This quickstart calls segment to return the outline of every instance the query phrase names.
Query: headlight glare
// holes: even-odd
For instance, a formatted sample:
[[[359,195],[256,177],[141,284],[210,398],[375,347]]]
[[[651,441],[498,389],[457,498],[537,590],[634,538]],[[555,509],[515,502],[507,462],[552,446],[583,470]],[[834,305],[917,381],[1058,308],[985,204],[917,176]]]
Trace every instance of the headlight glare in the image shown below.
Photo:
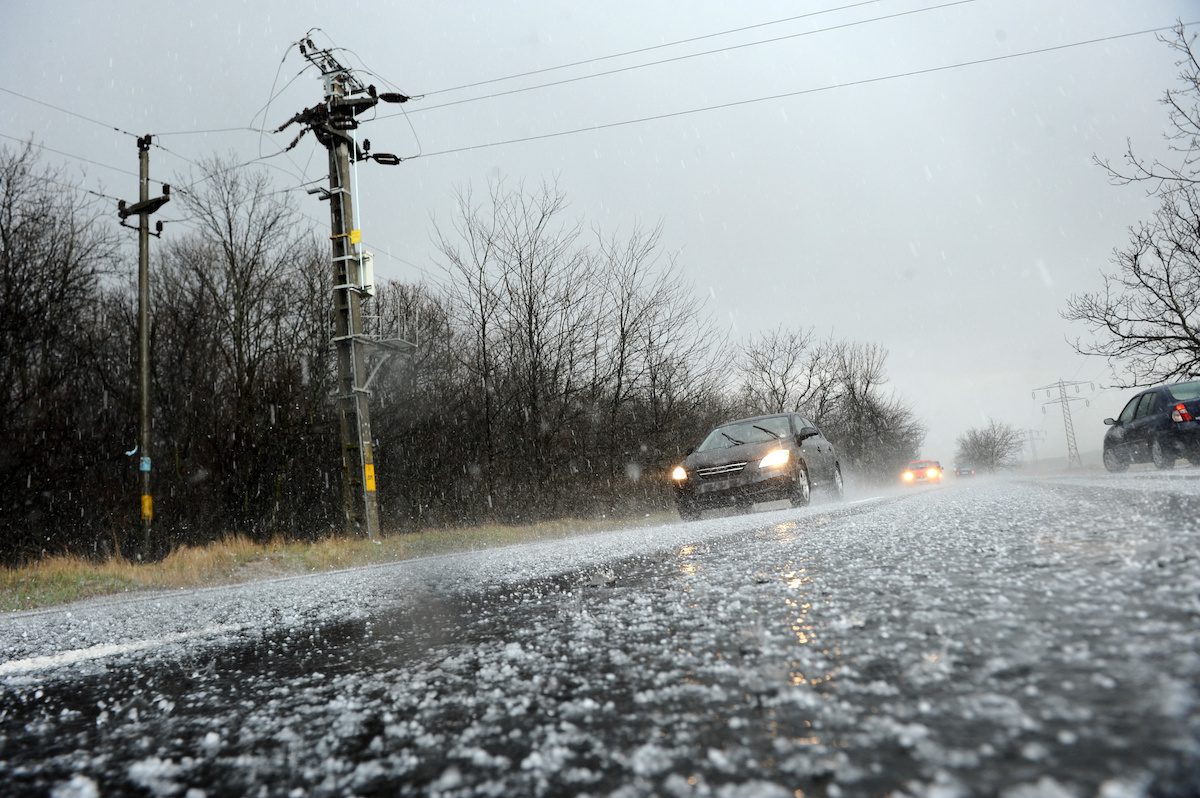
[[[783,466],[789,462],[790,456],[789,450],[785,449],[778,449],[769,453],[760,460],[759,468],[767,468]]]
[[[686,470],[681,466],[676,466],[671,473],[671,478],[676,481],[685,481],[688,476]]]

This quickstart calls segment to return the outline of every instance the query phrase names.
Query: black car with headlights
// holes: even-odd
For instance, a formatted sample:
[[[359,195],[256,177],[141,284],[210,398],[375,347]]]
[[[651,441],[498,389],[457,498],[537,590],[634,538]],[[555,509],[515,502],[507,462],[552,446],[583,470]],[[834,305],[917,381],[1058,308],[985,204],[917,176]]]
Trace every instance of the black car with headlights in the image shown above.
[[[1116,419],[1106,418],[1103,422],[1110,427],[1104,438],[1103,461],[1106,469],[1112,472],[1124,471],[1132,463],[1151,462],[1160,469],[1171,469],[1179,458],[1185,458],[1194,465],[1200,464],[1200,380],[1147,389],[1131,399]]]
[[[840,498],[843,491],[841,468],[834,447],[810,421],[795,414],[774,414],[741,419],[714,428],[671,474],[680,516],[686,519],[696,518],[704,509],[733,506],[747,511],[754,502],[788,499],[795,506],[808,505],[813,488],[824,488]]]

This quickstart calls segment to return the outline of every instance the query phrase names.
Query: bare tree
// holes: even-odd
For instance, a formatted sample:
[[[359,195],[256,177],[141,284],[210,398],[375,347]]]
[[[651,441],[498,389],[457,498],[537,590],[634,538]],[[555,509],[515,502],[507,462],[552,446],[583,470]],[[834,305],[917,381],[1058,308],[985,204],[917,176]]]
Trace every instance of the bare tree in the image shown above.
[[[1162,102],[1169,108],[1169,150],[1179,157],[1175,165],[1135,155],[1131,145],[1127,149],[1123,168],[1098,160],[1116,184],[1143,183],[1161,201],[1153,219],[1132,227],[1129,244],[1114,251],[1114,272],[1102,274],[1102,289],[1071,296],[1062,317],[1084,324],[1091,332],[1091,340],[1076,339],[1072,344],[1079,353],[1106,358],[1124,387],[1146,385],[1200,375],[1200,182],[1200,65],[1194,47],[1195,41],[1180,24],[1166,43],[1179,54],[1181,89],[1166,91]]]
[[[1007,424],[990,419],[985,426],[968,430],[957,438],[956,462],[966,464],[989,471],[1010,467],[1015,464],[1016,457],[1023,448],[1024,438],[1020,431]]]
[[[175,468],[183,482],[182,492],[199,505],[203,501],[193,490],[217,491],[223,497],[211,507],[247,534],[271,535],[284,511],[285,482],[303,449],[319,447],[301,428],[310,423],[324,434],[328,339],[328,261],[287,195],[276,192],[265,172],[234,168],[229,161],[214,157],[202,163],[203,178],[179,194],[193,225],[188,233],[165,243],[156,294],[154,324],[155,345],[156,435],[164,438],[162,445],[175,453]]]
[[[859,473],[876,478],[889,478],[919,451],[926,431],[907,403],[893,393],[885,392],[887,351],[879,345],[844,341],[833,345],[831,359],[837,382],[834,396],[824,416],[812,415],[838,447],[846,462]]]
[[[42,548],[57,549],[64,540],[66,528],[51,537],[49,530],[63,525],[63,509],[76,509],[66,486],[77,485],[93,455],[79,455],[84,436],[97,434],[88,415],[95,409],[82,392],[99,363],[90,345],[103,322],[102,281],[115,267],[118,242],[110,226],[101,225],[100,219],[109,212],[63,184],[63,175],[40,167],[29,144],[18,150],[0,148],[0,534],[4,535],[3,555],[22,556]],[[25,523],[36,516],[42,524]]]
[[[1075,349],[1083,354],[1104,356],[1122,377],[1124,386],[1150,385],[1200,374],[1200,195],[1191,185],[1165,193],[1154,219],[1133,228],[1129,245],[1115,254],[1116,273],[1102,275],[1103,287],[1099,291],[1073,295],[1068,301],[1064,318],[1086,324],[1093,333],[1093,341],[1074,341]]]
[[[794,330],[780,326],[763,335],[750,340],[740,348],[738,370],[742,377],[742,390],[748,407],[763,413],[797,412],[803,409],[814,417],[823,416],[837,380],[832,369],[834,346],[831,340],[819,340],[813,328]]]
[[[1177,23],[1170,35],[1157,35],[1158,39],[1177,54],[1176,66],[1179,70],[1180,88],[1166,90],[1161,100],[1167,111],[1169,128],[1166,134],[1169,151],[1178,157],[1177,163],[1169,163],[1155,157],[1147,158],[1136,153],[1131,142],[1127,142],[1122,166],[1115,166],[1109,161],[1094,156],[1094,161],[1108,172],[1114,184],[1149,183],[1151,194],[1196,184],[1200,178],[1200,61],[1196,49],[1196,35],[1189,35],[1183,23]]]
[[[453,233],[437,232],[440,249],[450,271],[462,279],[448,289],[447,303],[470,345],[463,349],[462,364],[475,379],[468,389],[477,399],[483,419],[477,432],[482,439],[483,476],[490,496],[502,480],[509,489],[524,494],[564,477],[555,453],[564,450],[558,440],[571,434],[570,421],[580,410],[577,400],[590,381],[586,374],[588,343],[597,309],[593,288],[594,257],[578,245],[579,227],[565,220],[565,196],[555,185],[545,184],[532,192],[520,187],[511,192],[499,180],[491,185],[487,206],[476,205],[469,192],[459,192],[459,213]],[[554,490],[543,490],[541,495],[552,500]],[[500,462],[501,448],[507,456]]]

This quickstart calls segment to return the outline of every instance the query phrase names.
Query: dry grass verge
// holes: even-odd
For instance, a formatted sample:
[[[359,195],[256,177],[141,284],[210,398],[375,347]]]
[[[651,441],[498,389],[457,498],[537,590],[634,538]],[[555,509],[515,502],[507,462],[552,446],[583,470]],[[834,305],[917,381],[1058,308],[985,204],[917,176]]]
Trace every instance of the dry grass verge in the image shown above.
[[[428,529],[417,533],[392,535],[375,541],[345,538],[330,538],[311,543],[278,540],[258,544],[238,535],[201,547],[179,547],[161,562],[142,564],[115,557],[102,563],[71,556],[53,556],[20,568],[0,569],[0,611],[7,612],[51,606],[86,598],[142,590],[188,588],[323,571],[544,540],[561,538],[625,527],[662,523],[674,518],[674,514],[662,513],[631,519],[567,520],[520,526],[496,525],[447,529]]]

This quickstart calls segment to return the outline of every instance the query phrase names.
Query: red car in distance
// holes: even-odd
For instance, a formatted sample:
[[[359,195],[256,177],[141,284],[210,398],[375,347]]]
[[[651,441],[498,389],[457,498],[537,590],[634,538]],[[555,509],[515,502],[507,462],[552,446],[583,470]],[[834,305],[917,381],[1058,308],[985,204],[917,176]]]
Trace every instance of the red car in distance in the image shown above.
[[[932,460],[918,460],[909,462],[900,475],[902,483],[906,485],[927,484],[936,484],[941,482],[944,472],[940,462]]]

